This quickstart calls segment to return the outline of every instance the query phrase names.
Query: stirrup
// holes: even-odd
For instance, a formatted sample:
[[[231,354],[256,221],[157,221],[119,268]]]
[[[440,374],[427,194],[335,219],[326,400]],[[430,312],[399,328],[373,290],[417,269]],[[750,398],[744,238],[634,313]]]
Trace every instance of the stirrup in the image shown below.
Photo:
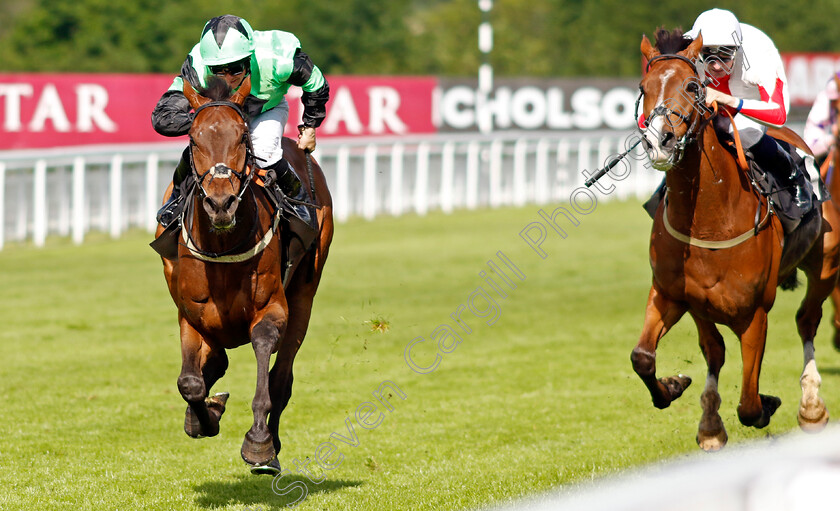
[[[174,187],[172,193],[166,203],[161,207],[156,216],[156,219],[159,224],[165,228],[167,227],[179,218],[181,209],[181,205],[183,201],[183,197],[178,190],[178,187]]]

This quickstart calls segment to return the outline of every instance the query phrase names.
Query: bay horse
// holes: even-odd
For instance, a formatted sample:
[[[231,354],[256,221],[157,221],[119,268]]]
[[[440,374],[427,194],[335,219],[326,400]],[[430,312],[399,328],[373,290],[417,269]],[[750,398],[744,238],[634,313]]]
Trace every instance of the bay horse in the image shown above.
[[[807,291],[795,318],[802,342],[805,362],[800,382],[802,395],[797,419],[804,430],[820,430],[830,417],[819,392],[820,380],[814,357],[814,339],[821,316],[821,305],[835,287],[840,256],[840,242],[831,227],[839,225],[837,213],[823,205],[823,217],[816,213],[813,222],[805,223],[785,240],[780,220],[770,210],[767,198],[754,189],[750,176],[720,142],[712,122],[717,113],[705,107],[704,89],[694,65],[702,47],[702,35],[689,44],[679,29],[672,32],[657,30],[657,48],[643,35],[640,50],[648,62],[648,71],[640,83],[645,118],[649,124],[641,140],[654,167],[665,172],[666,196],[659,205],[652,228],[649,253],[653,277],[646,308],[643,331],[631,355],[632,366],[647,387],[657,408],[665,408],[682,394],[692,380],[684,375],[656,378],[656,351],[659,341],[687,311],[698,329],[700,347],[709,368],[701,397],[702,413],[696,438],[699,447],[709,452],[722,448],[728,439],[719,411],[718,379],[725,357],[724,341],[716,325],[727,325],[740,340],[743,369],[740,401],[736,411],[742,425],[764,428],[781,402],[777,397],[759,394],[759,378],[767,333],[767,316],[775,300],[777,286],[795,277],[797,267],[807,275]]]
[[[249,76],[232,96],[229,86],[220,80],[198,93],[185,79],[184,92],[196,114],[189,133],[192,177],[195,181],[182,215],[182,237],[175,260],[163,258],[164,273],[171,297],[177,306],[183,364],[176,385],[187,404],[184,429],[193,438],[216,436],[228,396],[227,392],[208,397],[211,388],[229,367],[226,350],[250,343],[256,355],[256,391],[252,402],[253,422],[243,441],[241,455],[255,473],[277,474],[280,469],[276,455],[282,446],[278,434],[279,419],[291,396],[293,362],[307,332],[312,307],[333,234],[332,203],[323,172],[315,161],[304,162],[304,154],[293,140],[283,138],[284,155],[295,169],[305,169],[308,162],[312,172],[301,175],[302,186],[314,192],[317,209],[318,234],[313,248],[305,255],[284,290],[283,279],[284,253],[282,243],[284,224],[266,194],[255,182],[255,168],[247,122],[241,108],[252,87]],[[276,361],[269,371],[270,357],[276,352]],[[159,226],[156,238],[165,230]]]

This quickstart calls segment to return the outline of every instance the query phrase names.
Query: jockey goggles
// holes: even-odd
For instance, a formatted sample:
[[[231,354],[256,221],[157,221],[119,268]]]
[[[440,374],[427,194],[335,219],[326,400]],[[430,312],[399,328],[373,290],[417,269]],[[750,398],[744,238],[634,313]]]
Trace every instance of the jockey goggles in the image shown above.
[[[707,47],[703,47],[701,51],[701,59],[705,62],[712,60],[717,60],[723,62],[729,62],[734,58],[738,49],[736,46],[711,46]]]
[[[215,75],[221,75],[228,74],[226,75],[236,76],[249,70],[250,64],[250,56],[248,58],[229,63],[208,66],[211,73]]]

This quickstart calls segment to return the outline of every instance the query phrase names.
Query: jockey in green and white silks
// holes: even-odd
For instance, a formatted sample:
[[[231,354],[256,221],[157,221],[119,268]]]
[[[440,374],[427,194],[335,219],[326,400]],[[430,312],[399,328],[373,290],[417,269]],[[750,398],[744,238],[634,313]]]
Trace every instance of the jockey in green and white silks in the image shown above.
[[[199,43],[192,48],[182,66],[180,74],[160,99],[152,114],[152,123],[155,130],[165,136],[180,136],[188,133],[194,116],[183,92],[183,79],[188,80],[193,87],[204,87],[211,76],[222,78],[235,90],[250,75],[251,89],[243,107],[251,133],[255,158],[261,168],[274,168],[281,186],[287,195],[296,196],[300,188],[299,181],[282,156],[282,137],[289,114],[289,106],[284,96],[292,85],[301,87],[304,110],[298,145],[301,149],[312,151],[315,147],[315,130],[325,118],[325,106],[329,98],[329,86],[322,72],[301,49],[299,40],[291,33],[277,30],[267,31],[254,31],[245,19],[230,14],[211,19],[205,24]],[[175,188],[168,204],[179,199],[180,191],[178,186],[186,176],[189,164],[186,152],[173,177]],[[170,223],[173,218],[167,218],[165,205],[158,217],[162,224]]]

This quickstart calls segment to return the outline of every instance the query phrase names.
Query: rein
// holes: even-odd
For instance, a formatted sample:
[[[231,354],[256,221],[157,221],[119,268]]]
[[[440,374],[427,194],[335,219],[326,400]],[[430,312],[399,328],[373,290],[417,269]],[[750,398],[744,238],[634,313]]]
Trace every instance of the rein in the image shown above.
[[[238,172],[220,163],[215,165],[201,175],[196,168],[192,150],[195,141],[190,137],[191,150],[189,152],[191,170],[199,190],[206,197],[207,193],[203,185],[204,179],[209,175],[211,180],[215,178],[227,178],[232,184],[232,175],[237,177],[241,184],[240,190],[236,201],[241,201],[246,190],[250,190],[255,203],[254,218],[250,234],[232,248],[218,253],[203,250],[199,248],[192,234],[192,223],[195,211],[191,211],[189,223],[185,222],[187,212],[192,206],[192,192],[187,198],[188,207],[184,208],[181,215],[182,237],[184,244],[193,256],[205,262],[230,263],[242,262],[254,257],[264,250],[271,241],[281,219],[282,211],[278,208],[275,213],[272,225],[252,248],[239,252],[244,244],[256,234],[259,223],[259,208],[255,193],[250,186],[256,172],[251,171],[251,164],[255,159],[252,142],[245,115],[239,105],[230,101],[211,101],[198,107],[195,111],[196,117],[200,111],[210,107],[227,107],[233,109],[242,119],[246,125],[246,129],[243,136],[246,147],[246,155],[242,170]]]

